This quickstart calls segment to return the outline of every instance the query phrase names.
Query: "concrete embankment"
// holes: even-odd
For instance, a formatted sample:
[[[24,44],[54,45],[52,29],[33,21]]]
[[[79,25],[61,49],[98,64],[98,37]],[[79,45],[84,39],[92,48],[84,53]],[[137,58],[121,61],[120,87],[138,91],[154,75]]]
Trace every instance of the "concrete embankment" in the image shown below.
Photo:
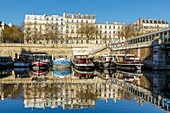
[[[40,52],[44,52],[48,54],[49,55],[54,55],[52,56],[56,57],[60,55],[66,55],[71,58],[73,57],[73,52],[74,50],[81,51],[87,51],[92,52],[96,50],[97,49],[99,49],[105,47],[105,44],[101,45],[100,43],[100,45],[96,44],[59,44],[55,45],[51,44],[10,44],[4,43],[6,44],[0,44],[0,56],[11,56],[13,59],[15,56],[15,54],[28,53]]]

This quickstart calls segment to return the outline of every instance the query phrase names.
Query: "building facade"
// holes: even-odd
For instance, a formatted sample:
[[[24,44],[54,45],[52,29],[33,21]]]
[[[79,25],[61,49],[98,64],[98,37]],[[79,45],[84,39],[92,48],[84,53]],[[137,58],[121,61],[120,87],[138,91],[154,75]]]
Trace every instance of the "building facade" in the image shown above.
[[[56,44],[60,43],[75,44],[93,43],[98,44],[106,44],[108,45],[117,42],[121,42],[125,41],[125,37],[119,37],[118,34],[122,29],[125,24],[126,23],[115,22],[111,23],[105,22],[107,23],[96,23],[96,18],[95,14],[90,14],[92,15],[86,14],[79,14],[81,13],[75,14],[67,14],[65,11],[62,16],[56,15],[47,16],[46,14],[40,15],[35,15],[33,14],[29,15],[25,15],[24,28],[24,34],[25,32],[24,38],[24,42],[29,43],[51,43]],[[168,28],[169,26],[168,22],[161,19],[155,20],[150,19],[150,18],[146,20],[142,18],[139,18],[134,24],[139,31],[143,33],[146,33],[158,30],[165,28]],[[91,25],[96,26],[94,27],[98,30],[99,34],[89,41],[86,36],[79,33],[78,32],[78,31],[82,26],[90,24]]]
[[[168,22],[162,19],[161,18],[157,20],[155,19],[148,18],[148,19],[139,18],[137,21],[137,22],[134,23],[141,32],[146,33],[156,31],[163,29],[170,27],[169,26]]]
[[[4,36],[3,35],[3,31],[5,27],[5,23],[1,21],[0,22],[0,37]]]
[[[50,34],[56,35],[56,39],[58,39],[58,37],[63,38],[64,28],[65,23],[64,22],[63,17],[61,16],[56,15],[48,16],[45,14],[41,15],[37,15],[31,14],[33,15],[25,15],[24,28],[24,33],[25,33],[24,37],[25,41],[23,42],[30,43],[35,43],[36,39],[39,39],[40,41],[39,43],[41,43],[41,41],[45,41],[46,39],[50,39],[51,38],[46,36],[46,35],[52,33]]]
[[[87,40],[85,36],[81,35],[78,33],[78,29],[82,27],[81,26],[88,24],[92,24],[95,25],[96,21],[96,19],[95,14],[89,15],[90,14],[85,14],[83,15],[79,13],[77,14],[68,14],[65,12],[64,11],[63,17],[65,21],[65,33],[66,43],[86,43],[86,39]]]
[[[87,25],[88,24],[93,25],[97,28],[100,33],[100,35],[96,36],[95,39],[91,39],[90,42],[91,43],[95,43],[100,44],[104,43],[108,44],[112,42],[113,41],[120,39],[119,38],[117,35],[117,34],[122,27],[123,26],[126,24],[118,22],[111,23],[105,22],[107,23],[96,23],[96,18],[95,14],[90,14],[92,15],[86,14],[79,14],[81,13],[75,14],[67,14],[65,11],[62,16],[57,15],[47,16],[46,14],[40,15],[35,15],[33,14],[29,15],[25,15],[24,27],[24,31],[25,35],[24,34],[25,42],[28,43],[43,43],[43,41],[44,41],[48,42],[44,39],[51,39],[54,41],[51,43],[75,43],[73,44],[79,43],[77,44],[87,43],[87,38],[86,36],[79,33],[78,34],[78,29],[82,27],[83,25]],[[50,34],[57,35],[52,37]],[[46,36],[48,33],[49,38]]]
[[[96,43],[100,43],[111,44],[111,43],[119,40],[123,40],[123,38],[122,38],[117,35],[125,24],[123,23],[117,22],[111,23],[105,22],[107,23],[96,23],[96,27],[100,32],[101,36],[97,36]]]

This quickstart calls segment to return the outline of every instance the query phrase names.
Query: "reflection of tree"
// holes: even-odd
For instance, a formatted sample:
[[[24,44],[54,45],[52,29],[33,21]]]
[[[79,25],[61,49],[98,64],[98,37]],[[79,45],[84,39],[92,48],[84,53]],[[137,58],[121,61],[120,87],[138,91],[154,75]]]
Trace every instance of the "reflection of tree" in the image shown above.
[[[141,76],[140,81],[140,86],[150,90],[152,89],[152,84],[150,83],[152,83],[150,79],[149,78],[145,76]]]
[[[119,89],[118,92],[120,95],[121,100],[131,100],[132,99],[132,95],[128,92],[123,89]]]
[[[45,93],[45,92],[49,93],[47,92],[57,92],[61,91],[61,88],[54,86],[48,87],[50,86],[45,86],[47,87],[39,87],[38,89]]]
[[[4,84],[3,87],[4,91],[3,89],[4,94],[4,98],[6,98],[10,96],[11,99],[23,99],[22,86],[22,84]]]
[[[78,98],[81,99],[87,99],[96,100],[98,95],[100,95],[98,93],[91,91],[93,90],[88,89],[84,89],[83,91],[83,89],[79,91],[77,95]]]

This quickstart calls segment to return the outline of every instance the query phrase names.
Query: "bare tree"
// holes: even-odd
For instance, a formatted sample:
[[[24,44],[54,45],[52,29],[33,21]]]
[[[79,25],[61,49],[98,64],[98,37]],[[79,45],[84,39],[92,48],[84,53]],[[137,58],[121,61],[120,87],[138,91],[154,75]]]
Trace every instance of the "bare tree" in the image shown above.
[[[3,36],[3,42],[17,43],[21,42],[21,41],[23,38],[23,32],[21,26],[7,26],[7,24],[2,32],[3,34],[2,38]]]
[[[90,39],[94,39],[96,36],[100,35],[100,34],[99,30],[95,27],[95,24],[82,24],[80,28],[78,30],[78,34],[82,36],[86,36],[84,37],[87,38],[88,42]]]
[[[138,30],[135,25],[131,24],[129,24],[127,25],[122,27],[122,29],[116,34],[120,37],[123,37],[127,39],[128,38],[129,38],[140,35],[141,34]]]

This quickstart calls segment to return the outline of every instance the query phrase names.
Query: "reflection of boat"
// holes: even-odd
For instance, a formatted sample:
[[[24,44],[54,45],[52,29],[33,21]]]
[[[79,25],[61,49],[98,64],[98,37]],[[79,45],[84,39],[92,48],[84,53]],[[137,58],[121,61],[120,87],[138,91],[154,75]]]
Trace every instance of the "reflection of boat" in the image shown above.
[[[130,70],[141,70],[141,66],[144,64],[141,64],[141,62],[139,58],[135,58],[134,55],[129,56],[131,55],[127,56],[126,56],[125,60],[124,60],[120,62],[116,62],[116,69]]]
[[[61,69],[57,69],[53,70],[54,75],[60,78],[63,78],[70,75],[71,73],[71,68],[63,68]]]
[[[30,68],[14,68],[15,76],[15,78],[25,78],[30,77]]]
[[[80,79],[83,78],[88,78],[86,79],[90,78],[93,78],[94,76],[94,71],[81,71],[74,68],[74,76],[76,76],[80,78]]]
[[[93,58],[88,58],[88,56],[86,55],[75,55],[74,58],[73,63],[72,61],[74,68],[75,68],[79,70],[94,70]]]
[[[11,57],[4,56],[0,56],[0,69],[5,70],[3,69],[12,68],[14,63],[13,62]]]
[[[31,55],[27,54],[20,54],[18,59],[16,58],[14,62],[14,67],[29,67],[31,64]]]
[[[6,77],[12,75],[12,69],[8,69],[4,70],[0,70],[0,78]]]
[[[53,61],[53,67],[56,68],[66,68],[71,67],[71,61],[72,60],[63,58],[59,58]]]
[[[49,68],[51,64],[51,57],[46,54],[36,53],[37,54],[32,54],[32,58],[33,56],[32,60],[33,60],[31,65],[33,70],[40,70]]]
[[[43,75],[47,75],[49,71],[50,70],[44,69],[45,70],[41,69],[43,70],[32,70],[32,74],[40,76]]]
[[[107,69],[98,69],[94,71],[99,73],[96,74],[103,79],[107,80],[112,78],[112,76],[115,72],[115,70]]]
[[[115,69],[116,65],[115,64],[116,59],[115,61],[116,57],[115,56],[109,55],[105,55],[101,56],[97,59],[96,60],[94,63],[95,65],[95,67],[102,69]]]
[[[116,74],[114,75],[118,76],[116,78],[122,79],[126,81],[130,81],[139,80],[140,77],[144,75],[143,74],[142,72],[140,73],[127,72],[125,71],[120,70],[116,70]]]

